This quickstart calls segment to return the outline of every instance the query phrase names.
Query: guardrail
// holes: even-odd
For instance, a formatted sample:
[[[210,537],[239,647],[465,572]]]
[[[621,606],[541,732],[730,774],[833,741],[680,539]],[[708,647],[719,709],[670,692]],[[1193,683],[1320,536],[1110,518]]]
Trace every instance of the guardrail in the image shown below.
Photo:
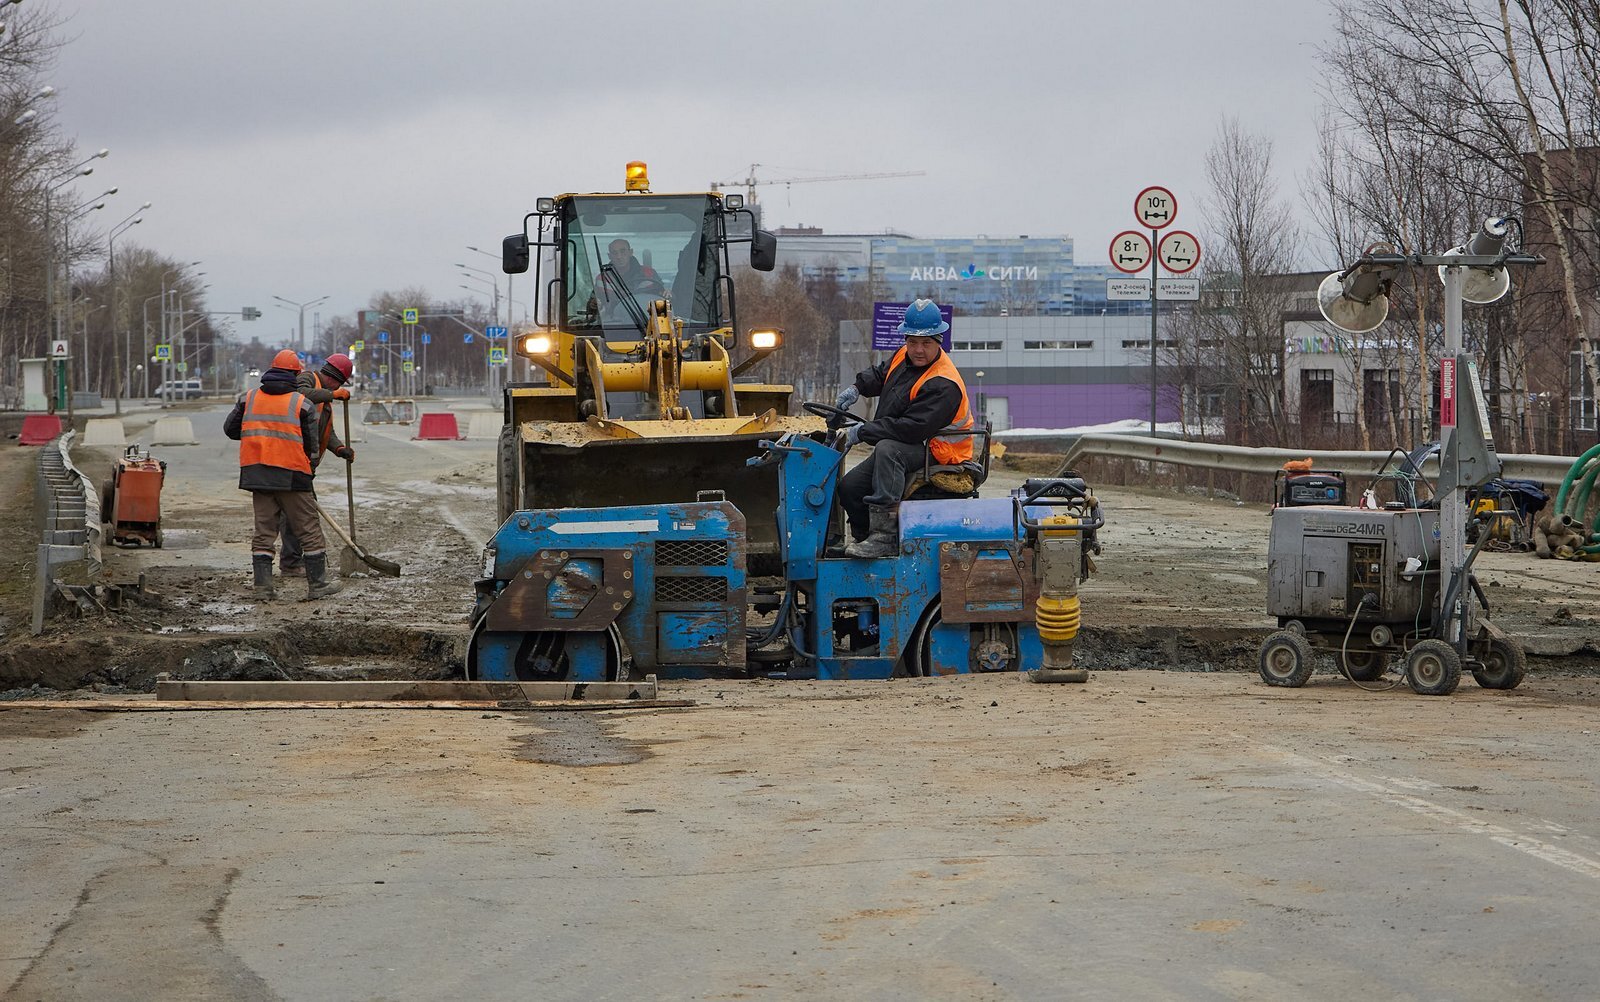
[[[1080,436],[1066,451],[1062,469],[1070,469],[1085,456],[1100,456],[1271,476],[1289,461],[1311,458],[1316,469],[1336,469],[1353,476],[1375,476],[1391,457],[1391,452],[1330,450],[1325,451],[1257,448],[1150,438],[1141,436],[1097,433]],[[1559,483],[1574,463],[1576,458],[1533,454],[1500,454],[1502,476]],[[1438,476],[1437,458],[1428,460],[1421,471],[1428,477]]]
[[[72,465],[69,447],[77,432],[68,431],[40,450],[38,464],[37,503],[43,519],[43,529],[37,549],[35,589],[31,633],[37,636],[42,632],[45,614],[57,588],[56,570],[60,567],[80,561],[88,561],[90,575],[98,575],[102,566],[101,514],[99,498],[91,481]]]

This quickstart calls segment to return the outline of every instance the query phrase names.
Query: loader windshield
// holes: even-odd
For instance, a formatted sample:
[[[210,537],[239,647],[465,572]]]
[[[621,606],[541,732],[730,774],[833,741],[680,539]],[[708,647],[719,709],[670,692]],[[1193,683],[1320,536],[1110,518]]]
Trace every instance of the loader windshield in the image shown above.
[[[653,300],[670,299],[673,316],[684,321],[684,333],[704,333],[720,326],[716,301],[716,282],[721,272],[719,207],[705,195],[575,196],[565,200],[562,211],[566,330],[602,333],[615,338],[632,338],[642,330],[641,320]]]

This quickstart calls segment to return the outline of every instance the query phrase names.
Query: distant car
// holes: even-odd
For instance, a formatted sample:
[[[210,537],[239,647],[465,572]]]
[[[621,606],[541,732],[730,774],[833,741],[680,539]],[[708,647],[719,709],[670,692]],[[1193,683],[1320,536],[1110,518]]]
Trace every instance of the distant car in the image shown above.
[[[261,370],[253,368],[247,372],[246,377],[249,380],[256,380],[260,378]]]
[[[170,385],[164,382],[158,385],[151,393],[152,399],[166,399],[170,393],[172,398],[181,400],[200,399],[204,394],[202,381],[198,379],[174,381]]]

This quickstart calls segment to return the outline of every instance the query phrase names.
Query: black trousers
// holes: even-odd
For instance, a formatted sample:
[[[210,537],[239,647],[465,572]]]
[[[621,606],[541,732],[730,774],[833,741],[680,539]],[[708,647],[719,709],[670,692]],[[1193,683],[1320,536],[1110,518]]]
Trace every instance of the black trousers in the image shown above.
[[[926,444],[884,440],[873,446],[871,454],[841,477],[838,492],[840,504],[844,508],[852,533],[858,537],[867,534],[869,523],[868,506],[885,507],[899,505],[912,474],[921,470],[927,458]]]

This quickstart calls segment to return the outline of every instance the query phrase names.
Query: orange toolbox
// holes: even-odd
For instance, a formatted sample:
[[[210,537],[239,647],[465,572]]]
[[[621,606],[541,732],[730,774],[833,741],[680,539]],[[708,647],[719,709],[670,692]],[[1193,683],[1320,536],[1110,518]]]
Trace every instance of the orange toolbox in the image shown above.
[[[115,466],[102,517],[111,525],[111,541],[117,545],[130,546],[151,545],[158,548],[162,546],[160,497],[167,463],[149,458],[148,450],[142,453],[136,447],[129,447]]]

